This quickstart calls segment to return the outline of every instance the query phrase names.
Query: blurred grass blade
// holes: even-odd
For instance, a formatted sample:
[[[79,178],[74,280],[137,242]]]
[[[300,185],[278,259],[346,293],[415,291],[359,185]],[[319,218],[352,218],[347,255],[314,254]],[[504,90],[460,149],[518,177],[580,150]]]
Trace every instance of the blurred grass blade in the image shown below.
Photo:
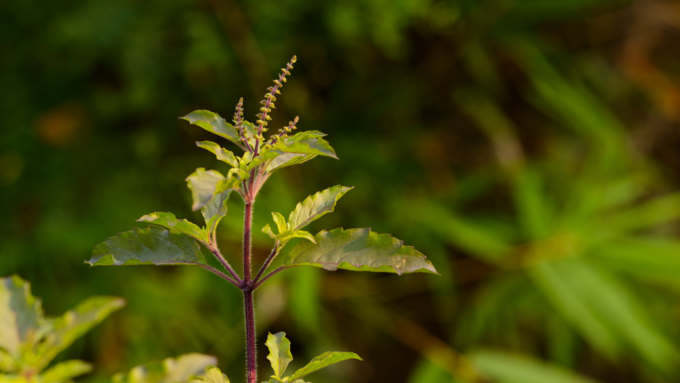
[[[519,355],[496,351],[487,351],[476,351],[470,356],[474,364],[478,366],[481,370],[490,376],[498,383],[596,383],[596,381],[560,367],[536,360],[528,356]]]

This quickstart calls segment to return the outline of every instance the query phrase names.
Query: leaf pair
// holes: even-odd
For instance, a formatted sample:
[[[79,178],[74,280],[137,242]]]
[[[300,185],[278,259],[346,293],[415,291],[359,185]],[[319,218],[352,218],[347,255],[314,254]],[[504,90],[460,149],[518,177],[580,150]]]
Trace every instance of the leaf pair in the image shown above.
[[[92,297],[81,303],[73,310],[58,318],[46,318],[43,313],[41,302],[31,294],[29,283],[16,276],[0,278],[0,380],[23,382],[30,378],[26,374],[40,373],[58,354],[69,346],[77,339],[112,313],[125,305],[124,299],[112,297]],[[79,360],[72,360],[57,364],[40,375],[42,383],[62,383],[92,370],[90,364]]]
[[[278,234],[274,234],[268,223],[262,230],[264,233],[268,234],[271,238],[279,240],[281,247],[292,238],[304,238],[316,244],[314,237],[308,231],[299,230],[317,219],[328,213],[333,212],[335,206],[338,200],[353,188],[337,185],[308,197],[302,202],[298,204],[294,210],[290,213],[288,223],[279,212],[273,212],[272,214],[278,230]]]
[[[302,378],[312,373],[336,363],[350,359],[362,360],[357,354],[350,352],[327,352],[314,358],[304,367],[287,377],[282,376],[285,372],[289,363],[294,359],[290,351],[290,341],[285,337],[285,333],[281,332],[273,335],[269,333],[266,344],[270,352],[267,358],[270,362],[274,373],[268,383],[284,382],[301,383],[305,383]]]

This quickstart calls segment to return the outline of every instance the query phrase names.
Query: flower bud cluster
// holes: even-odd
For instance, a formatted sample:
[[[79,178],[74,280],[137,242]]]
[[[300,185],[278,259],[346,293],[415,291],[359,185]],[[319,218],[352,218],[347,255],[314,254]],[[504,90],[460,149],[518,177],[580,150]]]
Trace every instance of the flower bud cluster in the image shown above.
[[[253,152],[253,149],[248,142],[246,134],[246,129],[244,124],[243,115],[243,98],[241,97],[237,105],[233,120],[235,129],[237,130],[239,137],[239,141],[243,143],[249,151]]]
[[[278,79],[274,80],[274,86],[267,87],[268,93],[265,94],[265,98],[260,103],[264,106],[260,108],[260,113],[257,115],[258,133],[260,137],[262,133],[267,131],[266,127],[271,119],[269,115],[271,109],[275,109],[276,94],[280,94],[280,89],[287,80],[285,76],[290,75],[290,70],[293,69],[293,65],[296,61],[296,55],[291,60],[282,71]]]
[[[269,145],[273,145],[277,143],[279,141],[283,141],[286,137],[287,139],[289,132],[290,134],[293,130],[297,129],[296,125],[299,120],[299,116],[296,116],[294,120],[289,122],[288,126],[286,126],[283,128],[278,130],[279,133],[277,135],[273,135],[270,139]]]

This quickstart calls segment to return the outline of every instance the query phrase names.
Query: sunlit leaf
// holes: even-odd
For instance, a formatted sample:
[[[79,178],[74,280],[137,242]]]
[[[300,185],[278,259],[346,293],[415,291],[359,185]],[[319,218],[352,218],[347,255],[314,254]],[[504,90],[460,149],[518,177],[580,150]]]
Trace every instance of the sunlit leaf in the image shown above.
[[[193,223],[183,219],[177,219],[172,213],[156,212],[144,216],[137,220],[139,222],[146,222],[165,227],[190,236],[207,244],[210,241],[206,231]]]
[[[109,238],[104,242],[96,246],[91,259],[86,262],[93,266],[126,265],[166,265],[189,264],[206,264],[205,258],[198,243],[192,238],[181,233],[156,226],[151,226],[146,229],[134,229]]]
[[[280,236],[280,241],[285,244],[287,242],[294,238],[299,238],[306,239],[311,242],[315,244],[316,244],[316,241],[313,235],[309,232],[302,230],[296,230],[294,231],[286,232],[284,235]]]
[[[275,222],[277,226],[279,233],[283,233],[283,232],[287,231],[287,224],[285,219],[280,213],[276,212],[272,212],[273,219]]]
[[[363,360],[357,354],[350,352],[327,352],[314,358],[304,367],[298,370],[292,375],[289,378],[290,381],[294,381],[314,372],[336,363],[350,359]]]
[[[230,383],[230,381],[226,374],[222,373],[220,369],[216,367],[208,367],[205,373],[192,380],[191,383]]]
[[[186,180],[192,192],[193,201],[192,208],[195,211],[201,208],[211,201],[216,196],[227,190],[238,188],[243,180],[249,177],[249,173],[236,168],[230,170],[226,178],[220,173],[214,170],[207,171],[203,168],[198,168],[195,172],[188,176]]]
[[[180,356],[175,359],[171,358],[167,358],[161,362],[151,362],[135,367],[128,372],[116,374],[112,379],[114,383],[176,383],[189,381],[191,377],[204,373],[208,367],[217,365],[217,358],[207,355],[193,353]]]
[[[15,358],[6,351],[0,348],[0,372],[8,372],[15,371],[17,367]]]
[[[62,316],[56,319],[53,324],[53,329],[45,337],[38,347],[36,354],[39,358],[38,368],[42,369],[63,350],[69,346],[76,340],[115,311],[121,308],[126,304],[124,299],[113,297],[98,296],[89,298],[80,304],[73,310],[67,312]],[[76,364],[72,367],[76,369],[83,367]]]
[[[235,128],[216,113],[205,110],[197,110],[181,118],[208,131],[231,141],[241,147],[243,147],[239,141],[238,133]]]
[[[239,167],[239,163],[234,154],[230,151],[223,148],[216,143],[209,141],[201,141],[196,143],[198,147],[205,149],[211,152],[216,155],[217,159],[226,163],[234,167]]]
[[[328,213],[333,212],[335,206],[338,200],[354,187],[346,187],[337,185],[308,197],[303,201],[297,204],[296,208],[291,212],[288,221],[288,230],[297,230],[302,228],[317,219]]]
[[[43,317],[43,313],[40,300],[35,298],[31,293],[30,288],[30,284],[16,276],[0,278],[0,348],[3,348],[13,355],[18,355],[20,348],[24,343],[30,346],[37,342],[37,332]]]
[[[587,377],[579,375],[563,368],[536,360],[529,357],[494,351],[479,351],[471,355],[473,362],[485,373],[499,383],[595,383],[595,381]]]
[[[328,232],[323,230],[315,236],[317,244],[302,242],[288,252],[284,264],[289,266],[300,265],[319,267],[329,270],[341,269],[358,271],[387,272],[400,274],[412,272],[424,272],[436,274],[436,270],[423,254],[411,247],[404,246],[402,241],[392,237],[388,234],[380,234],[371,232],[369,228],[344,230],[339,228]]]
[[[293,357],[290,351],[290,341],[285,336],[285,332],[280,332],[273,335],[270,333],[267,338],[266,345],[269,350],[269,354],[267,358],[270,362],[276,376],[276,377],[281,378],[288,365],[293,359]]]
[[[227,203],[233,189],[228,189],[214,196],[206,205],[201,208],[201,212],[204,218],[206,225],[206,229],[209,236],[214,236],[217,227],[222,218],[226,216],[227,212]]]
[[[62,383],[81,375],[88,373],[92,370],[92,365],[86,362],[78,360],[70,360],[56,365],[50,368],[41,374],[42,378],[42,383]]]

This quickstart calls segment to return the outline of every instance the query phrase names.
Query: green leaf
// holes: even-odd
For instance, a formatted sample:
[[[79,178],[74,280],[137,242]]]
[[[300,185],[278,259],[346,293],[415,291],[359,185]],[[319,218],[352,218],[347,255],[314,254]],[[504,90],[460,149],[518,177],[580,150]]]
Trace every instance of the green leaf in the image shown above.
[[[496,381],[500,383],[596,383],[592,379],[579,375],[563,368],[536,360],[527,356],[523,356],[493,351],[482,351],[474,353],[471,357],[474,363],[484,372]]]
[[[24,343],[30,347],[39,340],[37,335],[38,329],[43,319],[43,313],[40,300],[35,298],[31,293],[30,288],[30,284],[19,277],[15,275],[10,277],[0,278],[0,347],[8,351],[12,355],[19,356],[20,348]]]
[[[202,382],[207,383],[230,383],[230,381],[226,375],[226,374],[222,373],[220,369],[216,367],[209,367],[204,374],[199,376],[191,381],[191,383],[198,383]]]
[[[233,189],[228,189],[213,197],[206,205],[200,209],[206,223],[206,229],[210,237],[214,235],[217,227],[222,218],[226,216],[227,212],[227,203]]]
[[[302,202],[297,204],[296,208],[291,213],[288,220],[288,226],[289,230],[297,230],[302,228],[317,219],[328,213],[333,212],[335,206],[338,200],[354,187],[346,187],[337,185],[308,197]]]
[[[357,271],[388,272],[400,274],[411,272],[424,272],[437,274],[434,267],[423,254],[411,247],[404,246],[402,241],[392,237],[388,234],[380,234],[371,232],[369,228],[344,230],[339,228],[328,232],[324,230],[315,236],[317,244],[302,242],[288,252],[284,265],[292,266],[301,265],[321,267],[327,270],[345,269]]]
[[[216,113],[205,110],[197,110],[181,118],[208,131],[231,141],[240,147],[243,148],[239,140],[238,133],[235,128]]]
[[[316,157],[316,155],[312,154],[288,153],[284,153],[271,160],[267,166],[266,171],[270,173],[283,168],[289,166],[300,164],[310,160]]]
[[[297,230],[292,232],[288,232],[284,235],[280,236],[280,240],[282,244],[284,244],[294,238],[299,238],[306,239],[315,244],[316,244],[316,240],[312,234],[306,231],[302,230]]]
[[[73,310],[67,312],[62,316],[54,320],[52,331],[46,334],[43,340],[38,347],[36,353],[39,361],[37,367],[41,369],[48,365],[51,360],[60,352],[72,344],[76,339],[80,337],[115,311],[121,308],[126,304],[125,300],[116,297],[96,296],[87,299],[81,303]]]
[[[207,204],[216,196],[230,189],[236,189],[240,186],[241,182],[249,177],[249,173],[240,169],[236,168],[231,169],[226,177],[214,170],[205,171],[205,168],[198,168],[195,172],[188,176],[186,180],[189,188],[192,192],[193,203],[192,208],[195,211],[201,208]]]
[[[144,216],[137,220],[139,222],[146,222],[165,227],[190,236],[207,244],[210,242],[207,232],[193,223],[183,219],[179,220],[171,213],[159,212],[155,212]]]
[[[207,204],[212,199],[215,194],[217,184],[226,178],[222,174],[214,170],[205,171],[205,168],[198,168],[195,172],[188,176],[186,180],[188,184],[189,189],[191,189],[193,201],[192,210],[196,211]]]
[[[199,245],[193,238],[170,229],[166,229],[156,226],[151,226],[146,229],[134,229],[109,238],[104,242],[96,246],[91,259],[85,262],[93,266],[126,265],[150,265],[207,264]]]
[[[193,376],[204,373],[208,367],[213,366],[217,364],[217,358],[207,355],[193,353],[183,355],[175,359],[171,358],[167,358],[161,362],[152,362],[132,368],[128,373],[120,373],[115,375],[112,379],[114,383],[170,383],[187,382]]]
[[[270,352],[267,358],[270,362],[276,377],[281,378],[288,365],[293,359],[293,357],[290,351],[290,341],[285,336],[285,332],[280,332],[273,335],[269,332],[266,344]]]
[[[42,383],[62,383],[81,375],[88,373],[92,371],[92,365],[86,362],[79,360],[72,360],[60,363],[48,369],[48,370],[41,374],[42,379]]]
[[[287,231],[287,224],[285,218],[280,213],[276,212],[272,212],[273,219],[275,222],[277,226],[279,233],[283,233]]]
[[[232,152],[223,148],[216,143],[209,141],[201,141],[196,143],[198,147],[205,149],[211,152],[216,155],[217,159],[226,163],[238,169],[239,165],[238,160]]]
[[[327,352],[313,359],[306,366],[299,370],[289,377],[289,381],[302,378],[307,375],[326,367],[339,362],[350,359],[363,360],[357,354],[350,352]]]
[[[296,142],[281,142],[275,145],[273,149],[277,150],[284,153],[308,154],[315,155],[320,155],[337,159],[338,158],[335,152],[328,142],[320,138],[311,138],[304,141]]]

